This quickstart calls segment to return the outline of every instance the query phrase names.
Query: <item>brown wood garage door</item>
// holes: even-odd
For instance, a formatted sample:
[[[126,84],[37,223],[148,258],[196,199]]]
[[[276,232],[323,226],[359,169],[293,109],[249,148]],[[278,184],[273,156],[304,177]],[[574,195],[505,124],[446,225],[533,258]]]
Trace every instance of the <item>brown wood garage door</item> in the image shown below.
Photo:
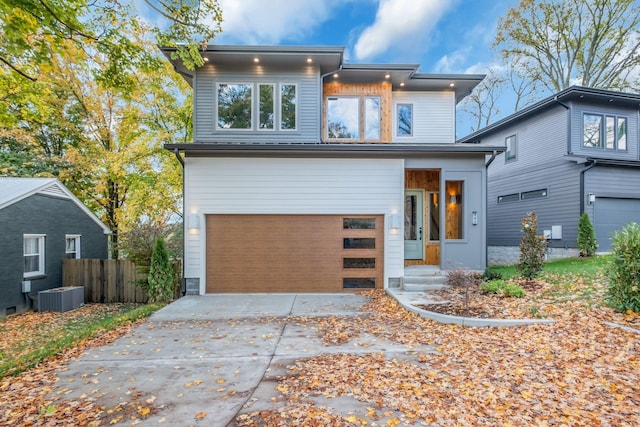
[[[382,215],[357,216],[349,215],[208,215],[206,221],[207,293],[237,292],[342,292],[383,286],[383,265],[384,221]]]

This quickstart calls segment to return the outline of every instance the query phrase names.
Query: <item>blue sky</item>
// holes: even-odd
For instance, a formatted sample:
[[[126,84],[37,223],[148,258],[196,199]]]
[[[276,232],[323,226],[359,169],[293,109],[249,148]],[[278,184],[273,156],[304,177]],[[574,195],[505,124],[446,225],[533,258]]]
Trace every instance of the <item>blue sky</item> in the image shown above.
[[[401,63],[420,64],[420,71],[426,73],[471,73],[484,74],[496,59],[496,55],[491,49],[498,20],[509,8],[517,6],[518,0],[498,0],[494,1],[478,0],[219,0],[223,16],[222,31],[213,42],[217,44],[303,45],[346,46],[345,58],[351,63]],[[458,112],[462,122],[458,124],[458,136],[464,136],[469,128],[464,122],[464,113]],[[136,2],[141,13],[146,16],[145,5],[141,0]]]

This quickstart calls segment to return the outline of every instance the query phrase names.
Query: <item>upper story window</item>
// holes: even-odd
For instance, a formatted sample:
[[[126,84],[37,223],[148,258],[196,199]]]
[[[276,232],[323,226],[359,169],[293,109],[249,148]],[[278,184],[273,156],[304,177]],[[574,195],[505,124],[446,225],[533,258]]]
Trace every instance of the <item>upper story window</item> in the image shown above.
[[[509,161],[514,160],[516,159],[517,151],[517,142],[516,135],[511,135],[505,139],[506,150],[505,153],[505,161]]]
[[[604,148],[612,150],[620,150],[625,151],[627,148],[627,118],[610,115],[605,115],[585,113],[583,116],[583,146],[587,148]]]
[[[379,141],[381,138],[381,99],[377,96],[331,96],[327,98],[327,138],[330,140],[337,139],[361,141]]]
[[[65,235],[65,258],[72,259],[81,259],[80,252],[80,235]]]
[[[255,129],[262,130],[291,130],[297,130],[297,84],[291,83],[276,84],[272,83],[262,83],[258,84],[248,83],[217,83],[217,130],[251,130]],[[253,114],[256,109],[258,114]]]
[[[413,136],[413,104],[397,104],[397,127],[396,131],[398,136]]]
[[[26,234],[23,236],[24,246],[24,271],[23,276],[26,278],[45,274],[45,235]]]

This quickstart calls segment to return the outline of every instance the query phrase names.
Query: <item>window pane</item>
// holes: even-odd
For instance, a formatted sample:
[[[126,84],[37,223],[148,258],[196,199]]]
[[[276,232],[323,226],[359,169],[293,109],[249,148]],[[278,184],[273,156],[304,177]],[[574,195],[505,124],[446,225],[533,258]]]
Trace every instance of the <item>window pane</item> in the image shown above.
[[[615,149],[615,118],[607,115],[606,120],[606,149]]]
[[[447,201],[445,210],[446,218],[446,239],[463,239],[463,195],[463,181],[446,181],[446,193]]]
[[[224,129],[251,129],[251,114],[252,86],[248,84],[220,84],[218,88],[218,127]]]
[[[439,194],[437,193],[429,193],[429,241],[440,241],[440,212],[438,200]]]
[[[498,197],[498,203],[500,203],[511,202],[520,200],[520,195],[519,193],[516,193],[507,195],[499,196]]]
[[[516,158],[516,136],[514,135],[507,138],[506,139],[506,160],[511,160]]]
[[[585,114],[583,118],[583,133],[584,137],[583,144],[586,147],[601,147],[601,130],[602,116],[599,115]]]
[[[375,238],[343,238],[343,249],[375,249]]]
[[[404,210],[405,214],[404,231],[404,240],[417,240],[417,217],[418,213],[417,208],[417,204],[418,200],[416,195],[405,195],[405,203]]]
[[[32,237],[28,237],[24,238],[24,254],[27,255],[39,254],[39,249],[38,238]]]
[[[343,268],[375,268],[375,258],[343,258]]]
[[[376,229],[376,222],[375,218],[343,218],[343,229]]]
[[[360,139],[359,122],[359,98],[342,98],[332,97],[327,99],[327,130],[329,139]]]
[[[66,241],[66,251],[67,253],[76,251],[76,239],[74,238],[67,238]]]
[[[365,100],[365,139],[370,140],[380,140],[380,97],[366,97]]]
[[[398,123],[397,134],[399,136],[412,136],[412,104],[398,104],[398,115],[397,119]]]
[[[627,150],[627,122],[626,118],[618,118],[617,137],[617,149],[622,150]]]
[[[39,255],[32,255],[30,256],[25,256],[24,259],[24,273],[36,272],[39,271]]]
[[[281,129],[286,130],[292,130],[296,129],[296,85],[292,84],[283,84],[281,87]]]
[[[375,289],[375,278],[343,278],[343,289]]]
[[[274,129],[274,84],[261,84],[259,87],[259,129]]]
[[[539,198],[547,197],[547,190],[545,189],[539,189],[541,190],[537,190],[525,192],[521,193],[521,199],[523,200]]]

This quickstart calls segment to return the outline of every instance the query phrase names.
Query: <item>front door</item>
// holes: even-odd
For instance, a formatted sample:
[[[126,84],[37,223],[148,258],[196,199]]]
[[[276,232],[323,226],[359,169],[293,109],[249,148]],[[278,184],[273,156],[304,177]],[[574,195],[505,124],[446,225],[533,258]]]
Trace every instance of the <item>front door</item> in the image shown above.
[[[414,260],[424,260],[424,239],[424,190],[405,190],[404,217],[404,249],[405,259]]]

